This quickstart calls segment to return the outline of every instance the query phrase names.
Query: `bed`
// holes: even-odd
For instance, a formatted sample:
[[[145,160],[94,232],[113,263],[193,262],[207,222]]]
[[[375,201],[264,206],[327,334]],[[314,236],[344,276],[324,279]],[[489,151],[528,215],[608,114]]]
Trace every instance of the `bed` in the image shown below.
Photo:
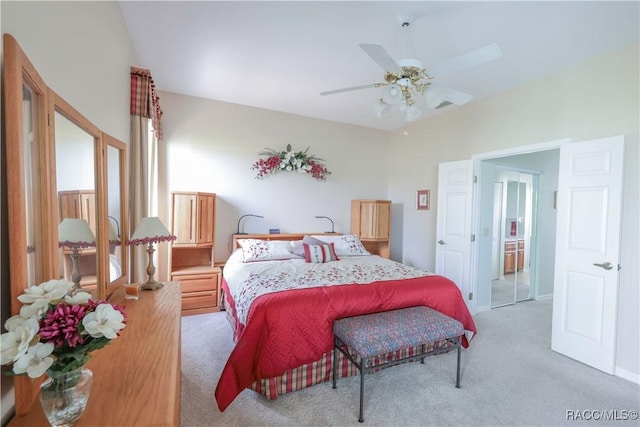
[[[215,394],[219,409],[223,412],[244,388],[250,388],[270,399],[329,380],[331,376],[333,337],[332,330],[334,319],[421,305],[430,307],[460,321],[464,327],[463,347],[467,347],[477,330],[458,287],[449,279],[380,257],[367,251],[355,235],[319,234],[274,235],[234,236],[234,251],[224,266],[222,284],[222,304],[234,333],[235,345],[221,374]],[[357,370],[340,354],[337,372],[339,376],[357,375]],[[382,357],[379,363],[410,356],[418,350],[410,348]],[[448,343],[434,343],[435,348]]]

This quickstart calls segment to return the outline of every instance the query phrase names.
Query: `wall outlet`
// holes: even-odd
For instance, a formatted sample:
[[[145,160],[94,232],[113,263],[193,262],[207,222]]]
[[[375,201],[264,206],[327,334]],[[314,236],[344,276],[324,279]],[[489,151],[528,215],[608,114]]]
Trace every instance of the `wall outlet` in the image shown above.
[[[273,229],[269,229],[269,234],[280,234],[280,230],[279,228],[275,228]]]

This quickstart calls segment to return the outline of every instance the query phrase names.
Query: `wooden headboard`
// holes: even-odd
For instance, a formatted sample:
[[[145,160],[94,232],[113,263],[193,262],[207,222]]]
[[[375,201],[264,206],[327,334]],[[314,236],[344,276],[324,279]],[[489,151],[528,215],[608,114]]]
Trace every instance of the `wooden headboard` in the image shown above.
[[[271,240],[282,241],[287,241],[302,240],[305,235],[342,235],[340,233],[307,232],[309,233],[298,233],[276,234],[233,234],[233,249],[240,248],[238,240],[247,239]]]
[[[233,250],[234,250],[240,247],[238,243],[239,240],[246,239],[274,240],[284,241],[302,240],[305,235],[324,235],[331,236],[342,235],[343,233],[307,232],[309,233],[267,234],[233,234]],[[389,258],[389,245],[388,240],[381,241],[373,239],[375,240],[361,240],[366,249],[373,255],[379,255],[386,258]]]

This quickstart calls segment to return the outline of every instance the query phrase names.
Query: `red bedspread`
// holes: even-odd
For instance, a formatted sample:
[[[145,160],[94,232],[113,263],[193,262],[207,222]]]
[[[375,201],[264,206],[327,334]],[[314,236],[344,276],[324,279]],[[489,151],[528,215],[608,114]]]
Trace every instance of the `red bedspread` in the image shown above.
[[[333,348],[333,323],[335,319],[420,305],[428,306],[460,321],[466,330],[476,334],[475,325],[458,288],[452,281],[442,276],[433,275],[401,280],[402,283],[383,281],[365,285],[356,284],[321,287],[276,292],[260,296],[253,303],[249,312],[248,320],[224,368],[218,383],[215,394],[219,409],[223,412],[240,392],[259,379],[282,375],[285,371],[317,360]],[[468,341],[463,336],[463,346],[468,347]]]

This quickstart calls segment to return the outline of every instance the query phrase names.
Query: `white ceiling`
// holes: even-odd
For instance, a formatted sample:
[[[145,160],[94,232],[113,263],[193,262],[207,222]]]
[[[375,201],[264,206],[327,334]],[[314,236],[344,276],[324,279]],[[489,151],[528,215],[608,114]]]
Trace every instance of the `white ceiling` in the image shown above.
[[[379,129],[393,130],[405,126],[401,113],[395,110],[379,120],[372,111],[382,89],[373,88],[326,96],[318,95],[322,91],[381,82],[385,72],[359,47],[359,43],[381,43],[395,59],[402,59],[405,46],[397,19],[400,12],[411,11],[416,18],[410,28],[408,56],[421,60],[426,67],[493,42],[501,46],[503,57],[498,60],[436,79],[432,82],[473,94],[475,101],[639,42],[639,1],[487,2],[475,1],[421,2],[376,1],[372,2],[310,1],[279,2],[271,1],[194,1],[120,1],[121,8],[142,67],[150,69],[159,90],[251,106]],[[420,120],[451,109],[464,107],[450,106],[439,110],[429,110]]]

